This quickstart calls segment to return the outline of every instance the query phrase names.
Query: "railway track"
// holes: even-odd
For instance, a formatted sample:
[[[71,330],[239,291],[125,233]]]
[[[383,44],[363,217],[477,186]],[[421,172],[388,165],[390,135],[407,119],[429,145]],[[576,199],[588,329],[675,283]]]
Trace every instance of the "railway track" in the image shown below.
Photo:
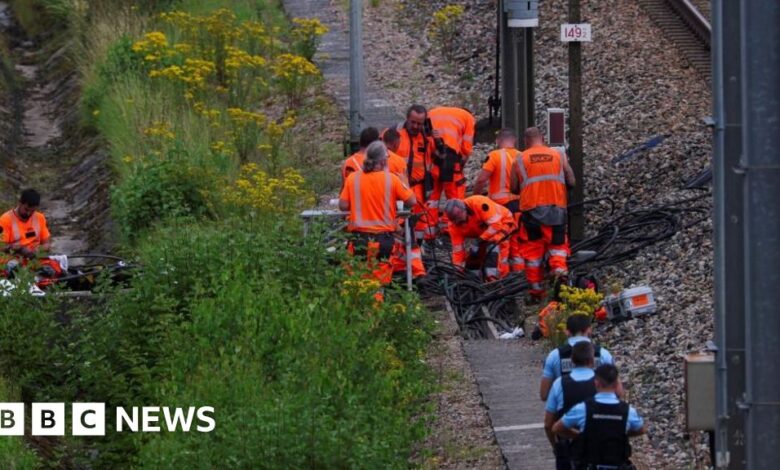
[[[710,43],[711,28],[709,22],[689,0],[639,0],[638,2],[651,18],[675,44],[691,64],[708,82],[711,78]]]

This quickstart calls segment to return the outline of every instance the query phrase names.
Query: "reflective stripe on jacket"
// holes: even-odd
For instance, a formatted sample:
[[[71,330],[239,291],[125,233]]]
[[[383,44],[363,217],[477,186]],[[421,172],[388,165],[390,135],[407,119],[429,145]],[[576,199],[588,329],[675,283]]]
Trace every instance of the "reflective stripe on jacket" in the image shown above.
[[[521,157],[517,161],[517,166],[522,180],[520,186],[520,210],[525,212],[541,206],[554,206],[565,209],[567,205],[566,184],[562,159],[560,154],[557,150],[540,145],[531,147],[523,152]]]

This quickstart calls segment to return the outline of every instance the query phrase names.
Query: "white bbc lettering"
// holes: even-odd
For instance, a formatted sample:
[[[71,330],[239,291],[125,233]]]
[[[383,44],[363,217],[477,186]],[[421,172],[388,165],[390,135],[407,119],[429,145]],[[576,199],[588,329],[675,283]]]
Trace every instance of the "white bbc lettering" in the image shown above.
[[[65,436],[65,403],[33,403],[31,416],[32,424],[32,435],[41,436]]]
[[[24,403],[0,403],[0,436],[24,436]]]
[[[200,422],[207,424],[203,426],[197,426],[197,429],[199,432],[206,433],[213,431],[215,429],[216,425],[215,419],[213,417],[214,411],[215,411],[213,407],[203,407],[198,409],[197,416]]]
[[[116,432],[123,432],[124,427],[125,423],[131,432],[138,432],[139,426],[139,415],[137,406],[132,408],[132,417],[121,407],[116,407]]]
[[[157,425],[153,424],[159,422],[159,418],[158,414],[160,410],[160,407],[142,407],[142,432],[160,432],[161,428]]]
[[[172,414],[170,408],[166,407],[163,410],[164,418],[169,432],[175,432],[180,424],[183,432],[189,432],[191,427],[195,412],[195,408],[190,406],[187,410],[187,413],[185,418],[184,410],[180,408],[174,408]]]
[[[116,419],[115,426],[116,432],[160,432],[163,428],[170,432],[190,432],[194,424],[198,432],[207,433],[213,431],[216,427],[213,407],[197,407],[175,408],[154,406],[148,407],[116,408],[115,415]],[[106,411],[104,403],[72,403],[71,408],[71,432],[73,436],[106,436]],[[32,403],[31,418],[31,433],[35,436],[64,436],[66,432],[66,403]],[[0,403],[0,436],[23,436],[25,431],[25,403]]]
[[[72,403],[72,432],[74,436],[105,436],[105,403]]]

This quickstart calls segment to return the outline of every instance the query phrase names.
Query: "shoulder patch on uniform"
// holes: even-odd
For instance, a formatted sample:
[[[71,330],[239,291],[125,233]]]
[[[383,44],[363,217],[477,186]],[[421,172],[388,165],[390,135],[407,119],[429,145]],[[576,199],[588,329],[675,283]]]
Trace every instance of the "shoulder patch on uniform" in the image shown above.
[[[483,203],[481,207],[482,207],[482,210],[486,212],[489,211],[489,205],[485,203]]]

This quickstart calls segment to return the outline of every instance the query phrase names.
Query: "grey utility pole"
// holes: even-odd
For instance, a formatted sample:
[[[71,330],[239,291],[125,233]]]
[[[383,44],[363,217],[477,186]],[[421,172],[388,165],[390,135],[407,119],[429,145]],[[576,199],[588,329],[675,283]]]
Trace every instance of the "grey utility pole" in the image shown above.
[[[572,241],[578,241],[584,239],[584,208],[581,204],[584,200],[584,193],[583,144],[582,129],[583,125],[582,106],[582,46],[580,41],[569,42],[568,48],[569,86],[570,127],[569,146],[569,159],[576,178],[576,184],[569,204],[576,206],[570,211],[570,237]],[[580,0],[569,0],[568,22],[576,24],[581,22],[581,15]]]
[[[502,20],[500,24],[502,60],[502,126],[515,129],[520,137],[527,127],[534,126],[535,120],[533,49],[534,27],[538,26],[538,1],[503,0],[498,7],[502,9]]]
[[[780,2],[775,0],[765,1],[743,0],[741,14],[742,109],[743,165],[740,169],[744,174],[743,197],[744,216],[745,300],[746,328],[746,390],[744,402],[740,404],[747,411],[746,428],[747,462],[749,469],[777,468],[780,463],[780,344],[777,337],[780,330],[780,225],[780,113],[780,27]],[[741,282],[740,278],[732,278],[731,282]]]
[[[711,8],[712,32],[712,71],[714,132],[713,145],[713,166],[715,246],[715,305],[716,311],[715,330],[718,349],[716,353],[716,424],[715,451],[717,468],[734,470],[746,468],[745,435],[745,415],[738,405],[743,400],[745,388],[745,284],[741,280],[745,278],[745,260],[743,254],[743,176],[736,170],[741,166],[742,144],[742,87],[741,82],[740,1],[714,0]]]
[[[364,91],[364,71],[362,37],[362,14],[363,0],[350,0],[350,101],[349,122],[350,144],[353,151],[357,150],[363,117]]]

